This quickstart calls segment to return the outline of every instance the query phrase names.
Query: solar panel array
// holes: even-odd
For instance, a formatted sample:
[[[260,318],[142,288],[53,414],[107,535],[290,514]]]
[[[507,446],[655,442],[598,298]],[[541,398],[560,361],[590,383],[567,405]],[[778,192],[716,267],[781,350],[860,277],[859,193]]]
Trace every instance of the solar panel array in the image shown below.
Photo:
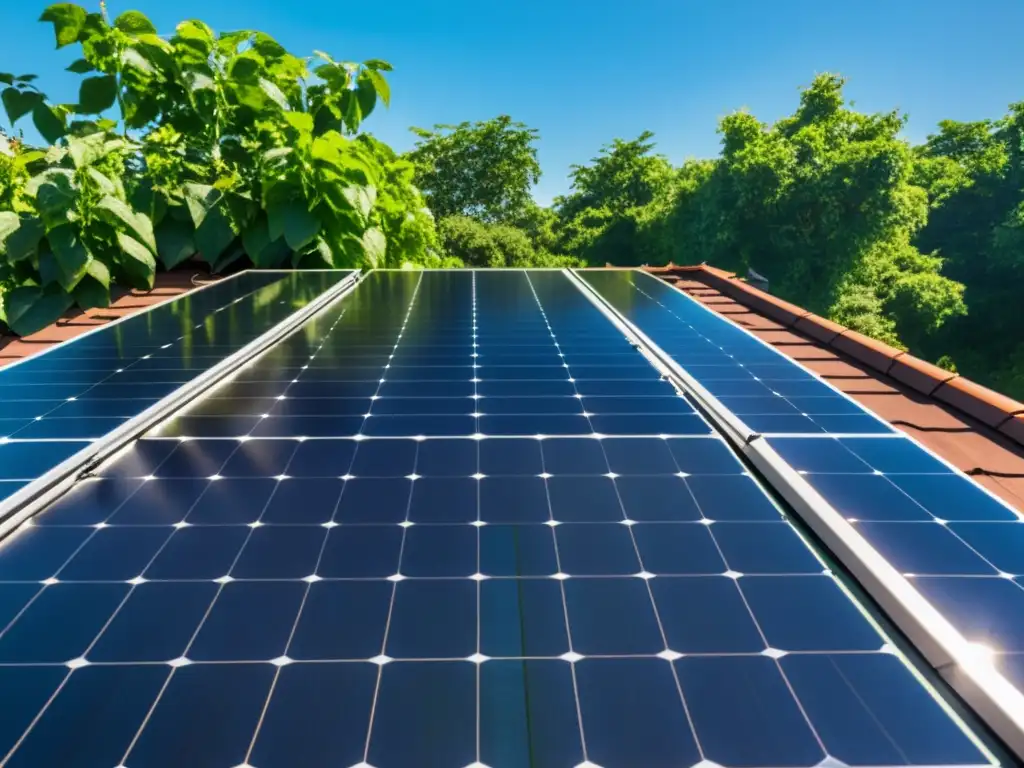
[[[753,430],[765,434],[893,434],[892,427],[755,337],[710,311],[686,295],[647,273],[629,270],[582,270],[577,273],[665,352],[677,362],[726,407]]]
[[[372,272],[356,290],[190,409],[39,515],[0,551],[0,683],[20,692],[1,703],[0,754],[4,766],[99,766],[464,768],[694,766],[977,765],[991,762],[916,676],[716,434],[560,272]]]
[[[351,271],[297,273],[249,271],[133,316],[0,371],[0,500],[6,497],[81,449],[84,443],[107,434],[181,386],[218,363],[347,276]]]
[[[1024,687],[1024,518],[904,435],[872,436],[880,422],[860,406],[736,326],[711,313],[684,294],[644,273],[583,271],[582,276],[753,429],[773,433],[815,431],[817,436],[769,436],[768,443],[835,508],[969,640],[992,652],[997,667],[1022,691]],[[827,432],[868,433],[836,439]],[[771,402],[786,415],[769,416]]]

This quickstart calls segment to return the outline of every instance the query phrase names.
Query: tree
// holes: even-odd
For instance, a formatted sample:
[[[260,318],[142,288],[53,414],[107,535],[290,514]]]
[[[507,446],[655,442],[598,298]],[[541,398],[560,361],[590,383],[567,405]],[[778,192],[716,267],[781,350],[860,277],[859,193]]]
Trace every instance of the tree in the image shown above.
[[[911,241],[927,220],[928,206],[924,191],[913,184],[914,154],[899,134],[905,119],[895,112],[868,115],[852,110],[843,100],[843,78],[827,74],[818,76],[802,94],[796,114],[767,127],[746,111],[722,119],[723,154],[717,163],[684,167],[668,227],[679,249],[675,261],[705,262],[743,272],[750,266],[769,278],[774,293],[889,343],[917,347],[951,317],[963,313],[962,286],[941,274],[942,259],[920,253]]]
[[[654,153],[653,133],[645,132],[632,141],[616,139],[586,165],[574,165],[571,170],[572,188],[570,193],[554,201],[559,220],[557,228],[559,249],[595,264],[641,265],[647,261],[649,254],[641,233],[653,214],[652,206],[670,196],[676,173],[666,158]]]
[[[538,132],[503,115],[488,121],[435,126],[433,130],[412,128],[419,139],[408,157],[416,166],[415,181],[424,192],[430,209],[438,220],[450,216],[466,216],[490,223],[517,224],[528,214],[532,201],[529,188],[541,178],[535,145]]]
[[[1010,105],[1010,113],[1000,120],[964,123],[942,121],[939,132],[918,149],[917,178],[928,191],[930,207],[929,222],[916,239],[921,249],[936,250],[944,259],[944,274],[965,284],[968,315],[956,318],[927,341],[926,350],[930,356],[948,355],[962,373],[1018,398],[1024,398],[1024,316],[1014,310],[1024,289],[1024,103]]]
[[[557,256],[543,250],[535,249],[529,237],[523,230],[509,225],[484,223],[466,216],[452,216],[441,220],[439,224],[439,234],[446,253],[471,267],[566,267],[579,266],[581,262],[570,257]]]

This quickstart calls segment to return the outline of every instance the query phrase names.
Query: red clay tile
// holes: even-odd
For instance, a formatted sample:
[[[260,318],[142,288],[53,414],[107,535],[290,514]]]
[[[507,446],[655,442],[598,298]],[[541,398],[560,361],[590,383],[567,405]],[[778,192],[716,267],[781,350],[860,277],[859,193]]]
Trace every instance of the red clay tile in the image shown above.
[[[795,329],[815,339],[828,344],[847,329],[836,323],[812,314],[804,317],[797,321],[794,325]]]
[[[998,427],[1012,416],[1024,413],[1024,404],[1007,397],[962,377],[957,377],[947,382],[935,390],[933,396],[940,400],[949,404],[978,419],[989,426]]]
[[[846,332],[836,337],[830,342],[830,346],[861,362],[862,362],[883,373],[887,372],[894,358],[902,352],[888,345],[854,331],[847,330]]]
[[[1016,442],[1024,445],[1024,415],[1018,415],[1005,422],[1000,428],[1000,432]]]
[[[905,353],[895,358],[888,374],[897,380],[926,395],[930,395],[942,384],[954,378],[957,374],[945,370]]]

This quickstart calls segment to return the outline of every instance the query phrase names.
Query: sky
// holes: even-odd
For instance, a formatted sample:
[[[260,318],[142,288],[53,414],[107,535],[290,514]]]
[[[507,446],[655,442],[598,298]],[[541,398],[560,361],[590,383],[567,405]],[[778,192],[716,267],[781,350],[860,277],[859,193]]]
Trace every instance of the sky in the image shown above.
[[[130,9],[146,12],[163,34],[185,18],[200,18],[220,32],[249,27],[269,33],[298,56],[320,49],[344,60],[385,59],[393,63],[391,109],[374,113],[363,127],[401,151],[414,145],[408,127],[482,120],[506,113],[540,131],[539,158],[544,173],[533,194],[542,205],[568,190],[570,165],[586,162],[615,137],[631,139],[645,130],[653,130],[659,151],[678,164],[689,157],[711,157],[719,154],[718,119],[745,106],[766,123],[792,113],[803,87],[819,72],[839,72],[848,78],[847,95],[863,111],[901,110],[909,115],[906,138],[922,142],[941,119],[970,120],[1000,117],[1010,102],[1024,100],[1024,4],[1019,0],[774,0],[398,0],[346,3],[330,0],[108,0],[111,15]],[[75,101],[79,76],[62,71],[78,54],[71,48],[55,52],[51,26],[36,21],[45,3],[8,3],[0,27],[0,71],[34,72],[52,101]],[[84,0],[85,8],[97,11],[100,0]],[[26,137],[34,135],[25,119]]]

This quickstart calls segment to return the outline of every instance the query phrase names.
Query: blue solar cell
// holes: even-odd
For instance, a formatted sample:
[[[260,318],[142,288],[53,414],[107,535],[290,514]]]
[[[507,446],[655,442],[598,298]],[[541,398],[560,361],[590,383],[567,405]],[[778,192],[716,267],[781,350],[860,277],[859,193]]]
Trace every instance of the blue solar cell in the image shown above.
[[[208,582],[152,582],[136,585],[109,625],[88,652],[89,660],[99,662],[165,662],[182,656],[218,593],[218,584]]]
[[[344,526],[330,530],[315,573],[324,578],[375,578],[382,579],[393,576],[399,572],[399,559],[404,538],[402,531],[398,526]]]
[[[362,760],[378,673],[372,665],[346,664],[314,664],[283,667],[277,679],[250,758],[254,764],[268,768],[284,768],[295,763],[296,755],[301,754],[303,762],[311,768],[328,768],[333,765],[354,765]]]
[[[347,473],[360,477],[405,477],[412,474],[416,464],[417,452],[417,443],[409,440],[397,441],[366,441],[359,443],[350,467]]]
[[[886,477],[874,475],[845,475],[814,474],[805,476],[811,484],[837,511],[850,520],[923,522],[932,521],[932,515],[903,492]]]
[[[948,526],[949,530],[998,570],[1015,575],[1024,575],[1024,522],[1016,522],[978,523],[953,523]]]
[[[382,669],[374,716],[374,727],[370,737],[368,761],[371,765],[389,766],[414,765],[424,768],[441,768],[470,765],[476,758],[477,669],[464,662],[416,664],[389,664]],[[401,734],[403,738],[394,738],[394,734]]]
[[[265,581],[231,583],[223,585],[195,638],[188,647],[188,658],[198,661],[254,661],[274,659],[284,654],[290,634],[305,594],[305,585],[300,582]]]
[[[379,654],[383,646],[393,590],[393,586],[385,581],[327,581],[313,584],[310,588],[288,649],[289,657],[301,660],[366,660]]]
[[[791,654],[779,660],[781,667],[830,754],[847,764],[968,764],[977,759],[977,749],[962,732],[941,727],[947,716],[921,686],[910,684],[910,673],[896,657],[884,654],[807,655]]]
[[[538,768],[554,768],[577,765],[583,761],[582,749],[571,666],[561,661],[493,661],[483,665],[480,671],[480,745],[481,761],[486,765],[531,766]]]
[[[765,643],[735,581],[724,575],[684,578],[657,578],[651,581],[651,589],[668,646],[674,651],[681,653],[759,653],[765,649]]]
[[[935,523],[910,523],[862,522],[857,525],[857,530],[900,572],[921,575],[962,575],[993,576],[998,575],[996,569],[970,548],[949,528]]]
[[[587,655],[612,655],[655,654],[664,650],[664,643],[646,584],[643,580],[635,578],[572,578],[564,582],[565,600],[574,651]]]
[[[19,749],[10,765],[29,766],[56,765],[108,765],[119,764],[168,675],[168,669],[160,666],[98,666],[79,669],[72,674]],[[90,712],[87,724],[82,722],[82,711]],[[111,690],[117,690],[118,696],[108,696]]]
[[[749,656],[732,658],[683,658],[673,663],[706,759],[726,766],[777,765],[815,765],[824,758],[824,754],[788,686],[777,663],[770,658]],[[743,739],[736,739],[737,733],[743,733]]]
[[[576,678],[579,689],[580,709],[590,758],[597,765],[629,765],[639,755],[644,755],[644,764],[660,768],[696,764],[702,759],[690,729],[684,725],[688,718],[670,666],[656,659],[630,659],[608,660],[596,659],[580,662],[576,667]]]
[[[739,585],[769,645],[774,648],[790,651],[864,651],[879,650],[884,642],[880,634],[864,620],[863,615],[851,601],[842,599],[840,587],[831,576],[745,576],[739,579]]]
[[[721,556],[718,545],[708,526],[670,523],[640,523],[631,528],[644,569],[656,575],[710,575],[724,573],[728,568]]]
[[[389,657],[402,659],[453,658],[463,659],[475,653],[477,648],[477,588],[474,582],[467,580],[410,580],[397,583],[385,652]]]
[[[175,669],[124,763],[159,768],[177,768],[183,765],[206,768],[240,764],[244,761],[275,674],[275,668],[268,664],[226,664],[222,665],[194,665]],[[189,734],[189,738],[183,739],[181,734]]]
[[[898,475],[888,478],[900,489],[935,517],[952,521],[1018,521],[1020,517],[972,482],[958,475],[927,476],[909,475]]]
[[[742,523],[720,522],[714,526],[715,539],[730,570],[748,574],[806,574],[819,573],[824,569],[822,564],[795,533],[788,523]]]
[[[481,583],[480,600],[480,652],[491,657],[557,657],[569,651],[569,645],[561,590],[558,581],[546,579],[524,579],[520,580],[492,580]]]

